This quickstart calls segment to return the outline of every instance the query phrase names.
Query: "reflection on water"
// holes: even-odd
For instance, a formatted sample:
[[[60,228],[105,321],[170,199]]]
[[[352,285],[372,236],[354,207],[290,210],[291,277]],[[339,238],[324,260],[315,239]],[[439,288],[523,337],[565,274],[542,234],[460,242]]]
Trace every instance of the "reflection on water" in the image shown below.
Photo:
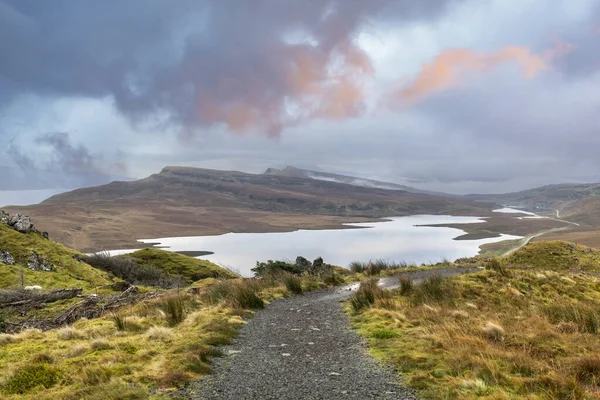
[[[437,262],[444,258],[452,260],[477,254],[481,244],[521,238],[516,236],[506,235],[499,237],[479,240],[457,241],[452,239],[465,233],[459,229],[443,227],[424,227],[415,225],[485,223],[485,221],[476,217],[462,217],[420,215],[405,217],[396,217],[384,222],[347,224],[361,229],[323,230],[302,230],[284,233],[232,233],[216,236],[185,237],[149,239],[139,240],[144,243],[159,243],[172,251],[211,251],[215,253],[202,257],[249,276],[257,260],[264,261],[268,259],[284,259],[293,260],[299,255],[312,259],[321,256],[326,262],[346,267],[351,261],[360,260],[366,261],[381,258],[392,261],[402,261],[418,263]]]

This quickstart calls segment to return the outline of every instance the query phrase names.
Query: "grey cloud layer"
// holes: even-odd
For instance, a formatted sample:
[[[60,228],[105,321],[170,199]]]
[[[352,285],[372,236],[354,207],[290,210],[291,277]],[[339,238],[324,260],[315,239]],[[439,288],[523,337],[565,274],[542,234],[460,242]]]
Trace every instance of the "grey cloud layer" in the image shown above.
[[[100,183],[114,173],[114,160],[105,158],[113,137],[128,142],[126,157],[142,176],[168,164],[186,164],[257,171],[272,165],[320,166],[335,171],[351,171],[367,177],[400,181],[406,178],[425,188],[462,192],[511,190],[565,180],[600,180],[600,166],[596,156],[600,129],[596,115],[600,107],[600,0],[557,1],[555,10],[542,0],[512,1],[437,0],[433,1],[355,0],[139,0],[117,1],[67,0],[48,2],[29,0],[0,0],[0,112],[25,93],[44,97],[50,106],[57,97],[108,99],[134,127],[107,129],[105,143],[86,141],[85,133],[96,120],[81,118],[75,141],[52,139],[46,133],[65,130],[59,123],[32,134],[31,146],[48,149],[50,156],[39,162],[22,142],[11,149],[12,170],[0,170],[12,180],[16,176],[75,186]],[[548,70],[531,80],[524,79],[511,64],[488,73],[475,67],[459,86],[440,91],[390,115],[364,115],[363,77],[378,79],[369,59],[355,43],[360,32],[414,25],[427,34],[422,43],[416,34],[403,41],[418,54],[420,48],[442,43],[441,50],[464,46],[486,55],[509,45],[527,46],[540,55],[555,36],[574,45],[570,54],[554,59]],[[162,145],[160,134],[148,135],[144,129],[155,120],[189,136],[181,147]],[[467,45],[439,27],[445,22],[468,28],[473,20],[494,31],[469,34]],[[393,71],[405,65],[432,61],[403,59],[386,67]],[[14,140],[13,126],[0,126],[0,140]],[[221,123],[231,130],[258,133],[244,136],[224,134]],[[36,118],[36,110],[18,109],[25,118]],[[340,58],[347,67],[331,73]],[[152,150],[148,154],[138,151],[142,144]],[[514,14],[519,26],[510,29]],[[398,76],[398,83],[411,77]],[[280,133],[279,139],[265,138]]]
[[[3,51],[0,67],[0,91],[5,102],[16,94],[27,91],[55,95],[112,96],[120,110],[130,117],[141,118],[152,112],[168,112],[169,117],[186,125],[225,122],[235,129],[253,128],[275,132],[295,118],[284,115],[288,100],[300,101],[328,82],[327,67],[336,55],[346,56],[361,69],[361,51],[352,46],[353,35],[373,17],[394,15],[400,20],[437,15],[449,0],[439,0],[424,2],[384,0],[359,1],[281,0],[181,0],[170,2],[162,0],[97,1],[68,0],[57,2],[43,2],[32,0],[0,0],[0,47]],[[298,30],[314,39],[317,45],[291,44],[282,39]],[[348,108],[339,111],[340,115],[354,112],[363,100],[358,97]]]

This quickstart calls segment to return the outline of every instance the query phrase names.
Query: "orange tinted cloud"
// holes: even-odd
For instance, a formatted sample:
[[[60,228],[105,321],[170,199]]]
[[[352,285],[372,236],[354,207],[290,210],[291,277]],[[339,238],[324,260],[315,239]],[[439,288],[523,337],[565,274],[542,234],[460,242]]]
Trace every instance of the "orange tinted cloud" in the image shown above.
[[[230,131],[240,133],[253,130],[265,131],[271,135],[277,135],[284,126],[291,125],[304,120],[317,118],[328,119],[339,119],[356,116],[363,110],[364,97],[362,85],[365,78],[374,74],[374,69],[368,55],[355,45],[343,43],[327,54],[317,47],[302,45],[288,46],[284,51],[285,64],[277,66],[277,77],[286,96],[268,96],[269,85],[265,82],[256,82],[252,87],[244,86],[244,95],[232,102],[228,95],[220,99],[205,93],[200,93],[197,98],[197,106],[202,120],[215,123],[224,123]],[[221,80],[217,86],[217,93],[235,93],[239,83],[233,78]],[[287,108],[290,104],[296,108],[296,115],[287,115]],[[260,103],[253,99],[261,99]]]
[[[574,48],[571,44],[557,40],[555,47],[540,54],[534,54],[527,48],[515,46],[508,46],[492,53],[481,53],[473,50],[463,49],[446,50],[441,53],[431,62],[423,65],[418,75],[408,84],[392,93],[392,101],[397,107],[416,101],[434,93],[445,90],[460,84],[462,78],[466,75],[474,72],[485,73],[493,70],[504,64],[512,62],[517,64],[525,78],[530,79],[549,68],[551,60],[569,53]]]

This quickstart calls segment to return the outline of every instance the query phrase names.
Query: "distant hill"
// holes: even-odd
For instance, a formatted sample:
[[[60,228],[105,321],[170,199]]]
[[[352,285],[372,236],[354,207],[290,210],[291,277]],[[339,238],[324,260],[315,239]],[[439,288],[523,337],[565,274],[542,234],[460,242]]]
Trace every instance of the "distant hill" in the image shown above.
[[[591,184],[566,184],[550,185],[518,192],[499,194],[483,195],[475,194],[464,196],[468,199],[516,207],[533,211],[550,213],[554,214],[556,210],[562,211],[579,200],[589,197],[600,196],[600,183],[593,183]]]
[[[236,232],[288,231],[303,228],[339,228],[342,222],[363,221],[377,217],[420,214],[481,215],[486,209],[466,199],[444,197],[429,194],[351,185],[344,183],[276,173],[260,174],[181,167],[166,167],[159,173],[138,181],[126,182],[114,182],[106,185],[76,190],[51,197],[39,205],[8,208],[9,212],[19,212],[33,216],[40,228],[56,232],[58,241],[83,251],[136,247],[136,239],[168,236],[209,235]]]
[[[356,177],[325,172],[302,169],[291,166],[288,166],[282,169],[272,168],[268,168],[265,173],[267,175],[271,175],[306,178],[325,181],[341,183],[363,187],[405,191],[411,193],[423,193],[441,195],[445,195],[445,194],[420,190],[412,187],[393,183],[374,180]]]

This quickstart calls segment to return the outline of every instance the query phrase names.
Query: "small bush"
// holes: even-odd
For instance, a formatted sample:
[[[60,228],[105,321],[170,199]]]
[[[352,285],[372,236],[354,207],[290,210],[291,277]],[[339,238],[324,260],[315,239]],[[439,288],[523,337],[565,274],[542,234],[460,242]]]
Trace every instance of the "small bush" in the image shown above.
[[[413,284],[412,280],[410,276],[402,275],[404,276],[400,276],[399,281],[400,286],[399,288],[399,292],[401,295],[405,295],[411,292],[413,288]]]
[[[11,378],[9,378],[4,387],[4,391],[8,394],[23,394],[35,388],[40,386],[47,389],[52,387],[57,384],[61,376],[60,372],[55,368],[46,364],[34,364],[30,365],[26,365],[18,369]]]
[[[277,261],[269,260],[266,262],[257,262],[255,268],[251,268],[257,277],[276,277],[283,273],[288,273],[297,275],[302,273],[307,269],[301,265],[294,263],[283,261]]]
[[[383,290],[379,288],[377,279],[371,279],[360,284],[359,288],[355,294],[351,296],[350,300],[353,308],[356,311],[372,306],[375,302],[377,298],[383,298]]]
[[[135,259],[125,256],[111,256],[107,253],[98,253],[93,255],[84,257],[83,261],[94,267],[108,272],[118,277],[131,284],[135,284],[155,286],[166,288],[182,287],[186,285],[185,279],[178,277],[171,277],[167,275],[159,268],[153,265],[147,264],[138,264]]]
[[[600,313],[595,306],[588,305],[556,302],[556,303],[545,306],[542,310],[550,322],[555,324],[564,323],[575,323],[581,333],[598,333],[600,330]]]
[[[289,274],[284,276],[283,280],[286,287],[289,291],[295,294],[302,294],[303,292],[301,280],[297,277],[293,275]]]
[[[170,324],[175,325],[181,323],[185,318],[184,302],[182,296],[173,296],[165,299],[161,304],[161,308],[165,313]]]

